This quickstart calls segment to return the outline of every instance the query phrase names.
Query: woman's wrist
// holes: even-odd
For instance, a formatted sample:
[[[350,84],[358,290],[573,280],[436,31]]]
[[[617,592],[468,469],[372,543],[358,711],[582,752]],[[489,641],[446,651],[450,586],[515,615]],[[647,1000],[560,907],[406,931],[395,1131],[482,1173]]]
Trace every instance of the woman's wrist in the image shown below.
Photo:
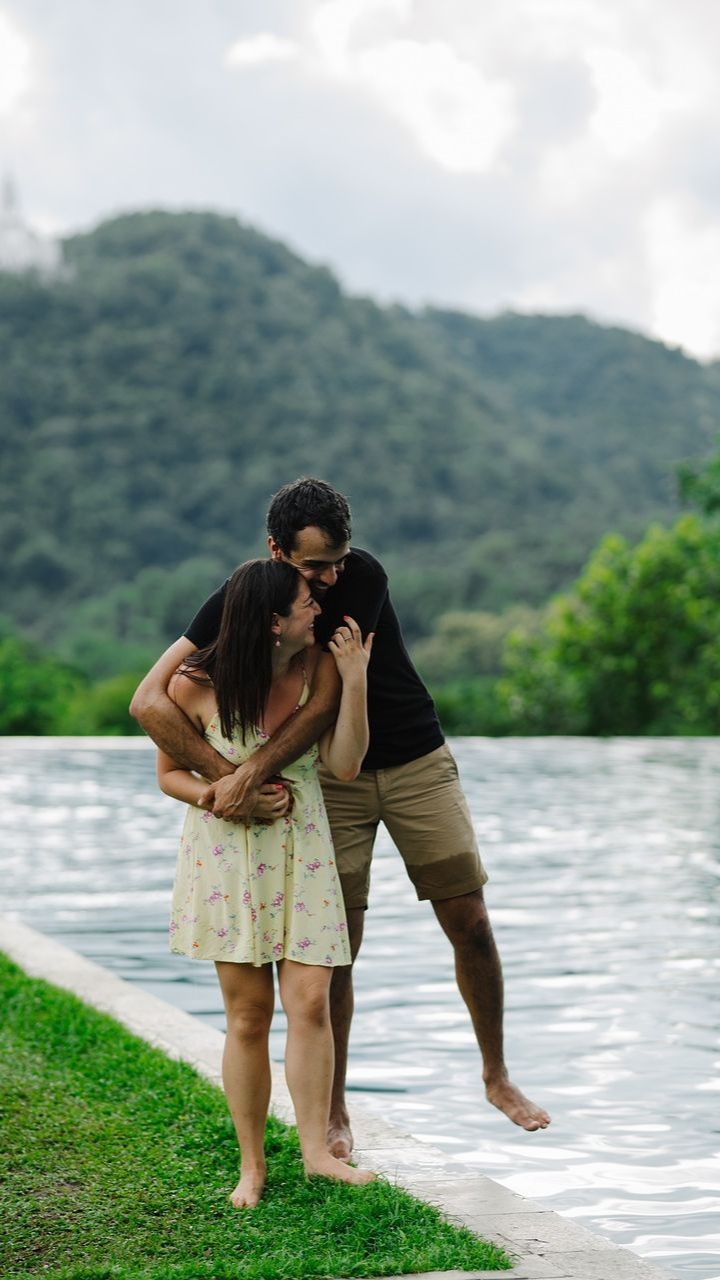
[[[366,672],[364,668],[362,669],[348,670],[341,673],[343,688],[355,691],[365,691],[366,683]]]

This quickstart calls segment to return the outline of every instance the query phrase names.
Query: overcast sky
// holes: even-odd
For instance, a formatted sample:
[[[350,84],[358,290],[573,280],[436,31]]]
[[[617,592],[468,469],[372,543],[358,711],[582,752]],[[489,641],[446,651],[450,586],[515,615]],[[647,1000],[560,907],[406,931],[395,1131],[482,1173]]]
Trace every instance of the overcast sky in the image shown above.
[[[331,265],[349,290],[414,304],[432,302],[489,314],[499,310],[576,311],[641,330],[701,357],[720,356],[720,4],[715,0],[236,0],[0,0],[0,168],[15,177],[27,218],[48,230],[83,229],[115,211],[152,207],[221,209],[285,240],[307,258]]]

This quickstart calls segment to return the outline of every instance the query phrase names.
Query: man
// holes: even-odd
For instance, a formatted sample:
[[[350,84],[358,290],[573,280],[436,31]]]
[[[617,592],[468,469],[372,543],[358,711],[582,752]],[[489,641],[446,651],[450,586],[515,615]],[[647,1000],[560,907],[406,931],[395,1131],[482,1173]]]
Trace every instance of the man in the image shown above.
[[[350,512],[345,498],[324,482],[306,478],[284,486],[273,498],[267,515],[270,556],[291,563],[306,579],[323,610],[314,630],[322,646],[347,615],[356,619],[364,636],[376,633],[368,674],[369,750],[357,780],[339,784],[324,771],[321,777],[344,895],[353,960],[361,947],[373,845],[378,823],[383,820],[402,856],[419,898],[429,900],[454,950],[458,986],[471,1016],[483,1061],[483,1076],[488,1100],[529,1132],[548,1126],[550,1116],[526,1098],[509,1078],[503,1056],[503,988],[501,967],[483,897],[487,877],[481,863],[467,806],[431,699],[410,661],[390,599],[385,572],[374,557],[350,545]],[[335,716],[339,693],[334,662],[329,654],[322,654],[308,702],[247,762],[236,770],[204,741],[166,694],[171,676],[186,655],[212,642],[217,635],[223,600],[223,587],[206,602],[180,639],[167,650],[139,687],[130,710],[155,742],[183,767],[193,769],[212,782],[202,800],[218,816],[239,820],[252,811],[258,788],[316,740]],[[353,1141],[344,1097],[348,1041],[353,1009],[351,968],[337,968],[330,991],[336,1053],[335,1076],[328,1140],[331,1153],[349,1159]]]

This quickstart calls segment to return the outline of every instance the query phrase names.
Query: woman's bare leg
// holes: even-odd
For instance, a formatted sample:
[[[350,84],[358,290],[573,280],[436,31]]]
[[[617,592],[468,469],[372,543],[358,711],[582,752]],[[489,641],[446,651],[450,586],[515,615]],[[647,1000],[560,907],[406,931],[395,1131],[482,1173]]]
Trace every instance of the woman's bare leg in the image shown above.
[[[240,1147],[241,1165],[239,1182],[229,1198],[237,1208],[254,1207],[262,1195],[266,1173],[264,1138],[271,1086],[268,1035],[273,1012],[274,996],[272,966],[268,964],[258,968],[248,964],[216,962],[227,1019],[227,1030],[222,1066],[224,1088]]]
[[[356,1185],[371,1181],[374,1175],[367,1171],[360,1171],[335,1158],[327,1151],[327,1133],[334,1062],[333,1043],[329,1012],[329,988],[332,969],[323,967],[306,965],[286,959],[279,964],[281,999],[287,1016],[288,1030],[285,1067],[288,1086],[293,1100],[305,1171]]]

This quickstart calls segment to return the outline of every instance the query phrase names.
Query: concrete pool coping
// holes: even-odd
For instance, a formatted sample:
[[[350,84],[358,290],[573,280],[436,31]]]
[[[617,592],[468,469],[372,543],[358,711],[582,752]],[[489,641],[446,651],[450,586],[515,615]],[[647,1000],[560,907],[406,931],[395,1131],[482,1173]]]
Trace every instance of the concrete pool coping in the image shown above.
[[[488,1280],[506,1275],[512,1280],[673,1280],[670,1274],[483,1175],[469,1174],[449,1156],[375,1116],[353,1107],[352,1117],[358,1166],[373,1168],[421,1200],[438,1207],[446,1218],[503,1247],[516,1261],[511,1271],[458,1271],[423,1273],[423,1280]],[[165,1052],[169,1057],[190,1064],[203,1076],[222,1088],[220,1065],[224,1041],[223,1033],[123,979],[57,941],[10,917],[0,917],[0,948],[27,973],[70,991],[87,1003],[113,1017],[139,1037]],[[273,1064],[272,1112],[281,1120],[294,1124],[293,1108],[280,1066]]]

